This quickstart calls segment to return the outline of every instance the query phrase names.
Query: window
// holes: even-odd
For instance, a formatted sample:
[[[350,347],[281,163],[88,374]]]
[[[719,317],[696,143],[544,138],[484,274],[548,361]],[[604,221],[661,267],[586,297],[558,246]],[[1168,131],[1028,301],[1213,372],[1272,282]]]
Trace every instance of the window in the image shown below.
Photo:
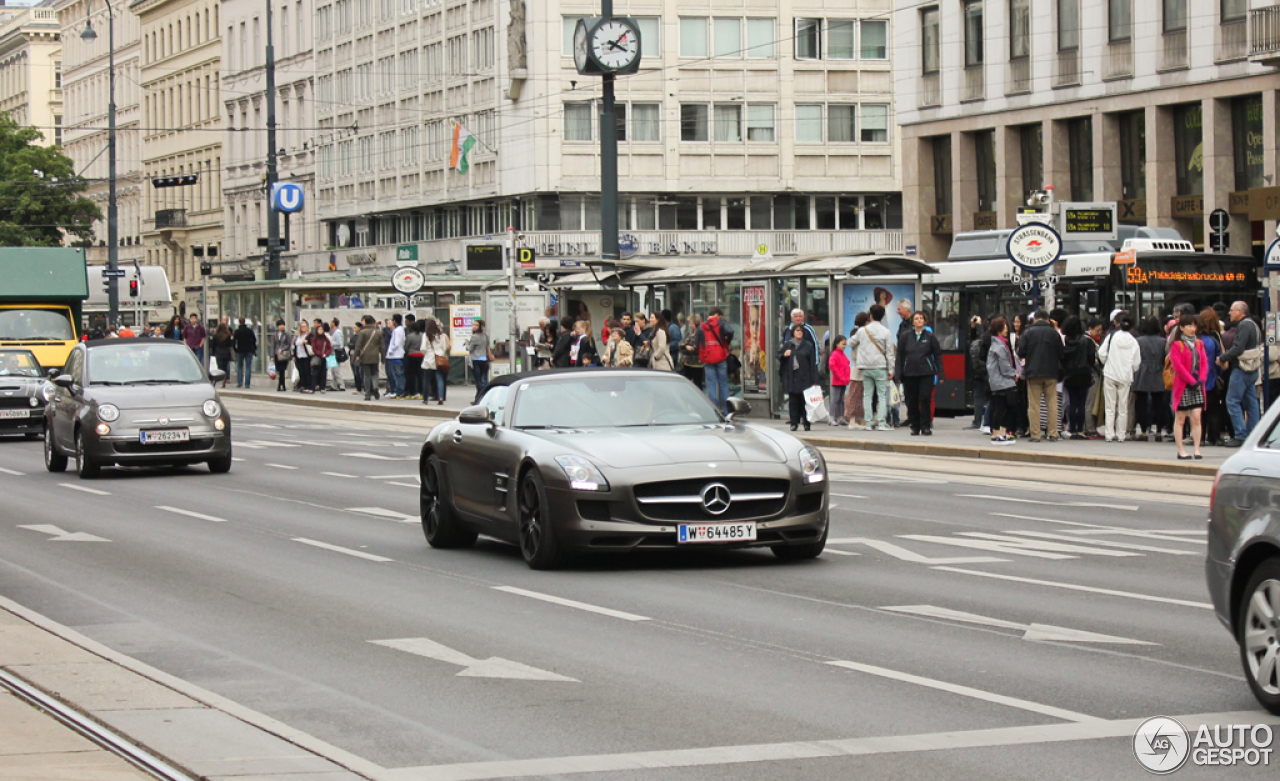
[[[874,104],[861,106],[861,141],[871,143],[885,143],[889,142],[888,121],[888,105],[881,105]]]
[[[937,7],[921,10],[922,70],[924,74],[939,73],[940,65],[939,12]]]
[[[984,0],[966,0],[964,7],[964,61],[965,67],[972,67],[981,66],[984,62]]]
[[[1186,31],[1187,25],[1187,0],[1163,0],[1163,29],[1165,33]]]
[[[418,158],[418,136],[419,138],[418,126],[403,128],[401,134],[401,146],[403,153],[403,163],[406,165],[416,165]]]
[[[823,139],[823,106],[819,104],[796,104],[796,143],[821,143]]]
[[[1201,104],[1195,103],[1173,107],[1175,159],[1175,168],[1177,184],[1177,195],[1203,195],[1203,156],[1202,109]]]
[[[631,140],[635,142],[656,142],[661,140],[660,134],[661,118],[661,104],[653,103],[636,103],[631,105]]]
[[[1141,200],[1146,198],[1146,180],[1145,115],[1142,110],[1119,114],[1121,173],[1123,200]]]
[[[716,18],[713,22],[714,44],[713,55],[717,57],[742,57],[742,20],[737,18]]]
[[[1043,128],[1041,124],[1023,125],[1018,128],[1022,167],[1022,182],[1024,194],[1028,195],[1032,192],[1041,190],[1043,185]]]
[[[822,19],[808,19],[796,18],[795,23],[794,41],[795,47],[795,58],[800,59],[819,59],[821,55],[821,31]]]
[[[681,141],[704,142],[708,140],[708,106],[704,104],[681,104]]]
[[[734,142],[743,140],[742,131],[742,105],[736,104],[714,104],[715,140],[719,142]]]
[[[1092,142],[1093,130],[1091,116],[1069,120],[1068,126],[1070,169],[1071,199],[1075,201],[1093,201],[1093,157]]]
[[[681,17],[680,22],[680,57],[706,57],[708,53],[708,18],[695,18]]]
[[[1246,18],[1248,10],[1248,0],[1221,0],[1221,23],[1228,23],[1242,21]]]
[[[856,106],[851,104],[831,104],[827,106],[828,118],[827,127],[828,141],[834,143],[856,141]]]
[[[1132,32],[1132,0],[1109,0],[1109,12],[1108,27],[1109,43],[1126,42],[1131,40]]]
[[[619,102],[615,104],[616,141],[623,142],[628,140],[626,117],[627,117],[627,104]],[[602,125],[602,131],[604,126]]]
[[[1236,190],[1243,191],[1264,186],[1264,140],[1262,118],[1262,103],[1260,94],[1235,98],[1231,101],[1232,109],[1233,152]]]
[[[862,59],[887,59],[887,39],[888,21],[881,21],[863,20],[860,25],[861,37],[861,44],[860,55]]]
[[[994,130],[987,130],[974,133],[975,164],[977,179],[978,201],[978,211],[988,212],[995,210],[996,196],[996,167],[994,137]]]
[[[1030,0],[1010,0],[1009,4],[1010,26],[1010,60],[1026,58],[1030,56],[1030,13],[1029,6]]]
[[[772,142],[776,141],[775,124],[775,107],[771,104],[749,104],[747,111],[747,141]]]
[[[395,141],[395,131],[379,133],[380,167],[383,169],[392,169],[396,166],[395,154],[396,150]]]
[[[935,210],[936,215],[952,215],[952,185],[951,136],[940,136],[932,139],[931,145],[932,149]]]
[[[593,141],[593,105],[590,101],[565,103],[564,120],[564,141]]]
[[[814,198],[815,228],[819,230],[836,230],[836,198],[829,196],[818,196]]]
[[[1058,51],[1078,51],[1080,46],[1080,0],[1058,0]]]
[[[642,58],[649,57],[660,57],[662,49],[661,44],[661,19],[657,17],[637,17],[636,21],[641,40],[641,52]]]
[[[746,19],[747,45],[746,57],[751,58],[773,58],[775,54],[776,20],[771,18]]]
[[[854,59],[856,55],[856,45],[855,22],[848,20],[828,20],[828,49],[827,54],[830,59]]]

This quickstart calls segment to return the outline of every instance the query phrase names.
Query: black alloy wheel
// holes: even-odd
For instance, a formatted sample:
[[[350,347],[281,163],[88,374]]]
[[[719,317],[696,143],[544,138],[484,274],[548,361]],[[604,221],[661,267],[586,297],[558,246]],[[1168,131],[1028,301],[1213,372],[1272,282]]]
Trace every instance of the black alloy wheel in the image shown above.
[[[44,433],[44,460],[46,468],[49,472],[58,473],[65,472],[68,464],[68,458],[57,450],[56,446],[53,441],[53,430],[51,425],[46,425]]]
[[[75,432],[75,448],[76,470],[79,477],[86,480],[96,478],[100,475],[101,467],[94,459],[85,452],[83,438],[80,431]]]
[[[535,468],[529,470],[521,480],[518,498],[519,526],[519,537],[521,552],[528,565],[535,570],[556,569],[565,563],[566,557],[556,537],[546,510],[547,505],[545,487],[539,472]]]
[[[422,463],[420,479],[420,514],[425,538],[431,547],[442,549],[471,546],[476,541],[478,533],[464,526],[455,513],[443,491],[442,468],[436,455],[432,454]]]

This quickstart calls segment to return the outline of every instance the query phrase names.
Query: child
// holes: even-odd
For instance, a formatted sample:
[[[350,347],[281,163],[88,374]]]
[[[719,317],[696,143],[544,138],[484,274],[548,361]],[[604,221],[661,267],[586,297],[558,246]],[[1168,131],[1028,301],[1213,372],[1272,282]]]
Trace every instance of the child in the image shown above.
[[[831,381],[831,415],[828,423],[833,426],[843,426],[848,425],[848,421],[844,419],[844,400],[845,392],[850,381],[851,368],[849,359],[845,352],[847,340],[844,336],[836,336],[829,359],[829,365]]]

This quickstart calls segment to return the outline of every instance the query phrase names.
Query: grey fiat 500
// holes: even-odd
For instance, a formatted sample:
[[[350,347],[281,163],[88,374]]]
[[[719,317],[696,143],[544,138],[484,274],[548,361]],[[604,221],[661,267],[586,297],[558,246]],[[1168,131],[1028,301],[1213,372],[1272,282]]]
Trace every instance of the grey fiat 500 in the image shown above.
[[[186,465],[206,462],[213,473],[228,472],[232,464],[231,421],[212,383],[223,379],[220,371],[207,372],[184,343],[165,339],[101,339],[78,344],[72,351],[62,373],[53,379],[54,389],[46,409],[44,456],[48,471],[63,472],[72,457],[80,478],[95,478],[104,466]]]

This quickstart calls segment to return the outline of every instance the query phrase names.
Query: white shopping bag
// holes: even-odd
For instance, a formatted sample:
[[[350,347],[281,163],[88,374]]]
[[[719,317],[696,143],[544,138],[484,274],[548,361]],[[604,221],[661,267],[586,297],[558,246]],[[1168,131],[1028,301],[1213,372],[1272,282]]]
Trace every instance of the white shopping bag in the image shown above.
[[[819,423],[828,419],[828,412],[825,403],[822,388],[818,385],[814,385],[807,389],[804,394],[807,420],[811,423]]]
[[[297,366],[297,361],[291,363],[290,380],[290,385],[296,385],[299,381],[300,378]]]

